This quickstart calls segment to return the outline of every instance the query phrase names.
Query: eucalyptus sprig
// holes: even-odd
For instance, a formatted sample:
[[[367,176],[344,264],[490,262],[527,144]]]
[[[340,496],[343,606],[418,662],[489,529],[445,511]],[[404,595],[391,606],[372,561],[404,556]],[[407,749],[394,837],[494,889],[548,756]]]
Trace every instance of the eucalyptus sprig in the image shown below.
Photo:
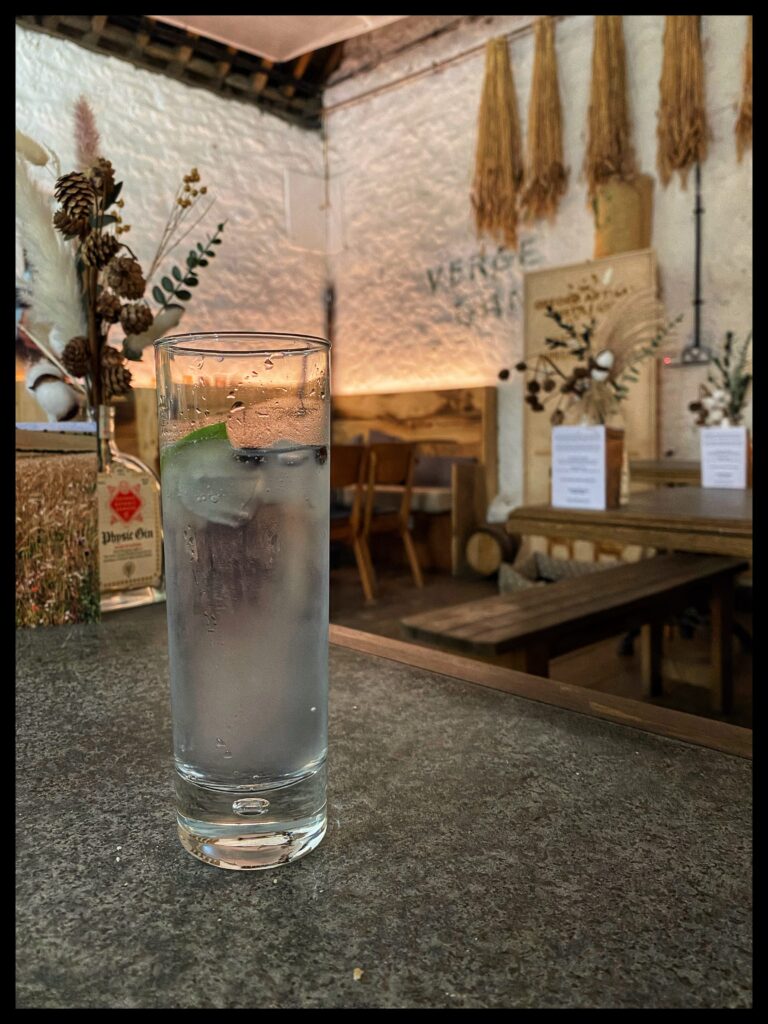
[[[161,310],[190,300],[193,295],[186,289],[196,287],[199,281],[197,268],[208,266],[209,260],[215,257],[216,253],[213,247],[222,244],[220,236],[225,227],[226,221],[217,225],[217,231],[204,243],[197,242],[196,248],[190,249],[186,258],[186,267],[182,268],[175,264],[171,270],[171,276],[164,276],[161,280],[161,286],[155,285],[152,291],[153,297],[159,305]]]
[[[719,378],[710,371],[707,378],[707,383],[700,386],[698,400],[689,404],[689,409],[697,414],[697,423],[704,426],[718,425],[725,420],[734,426],[740,424],[753,374],[745,372],[749,350],[752,340],[751,330],[746,336],[734,359],[734,332],[727,332],[721,353],[715,353],[712,358],[712,363],[719,373]]]
[[[728,395],[728,415],[731,422],[736,422],[740,419],[742,411],[746,402],[747,392],[752,379],[752,374],[743,372],[746,365],[748,351],[752,340],[751,330],[745,338],[737,356],[735,366],[732,363],[734,336],[733,332],[727,332],[723,350],[722,361],[716,353],[712,360],[714,366],[720,371],[721,381],[717,381],[710,372],[708,380],[711,384],[722,387]]]

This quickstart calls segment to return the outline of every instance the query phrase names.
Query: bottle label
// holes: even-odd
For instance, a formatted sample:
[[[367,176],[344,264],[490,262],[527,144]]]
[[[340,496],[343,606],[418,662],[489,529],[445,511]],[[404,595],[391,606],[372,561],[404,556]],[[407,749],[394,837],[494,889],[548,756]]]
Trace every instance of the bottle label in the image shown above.
[[[100,588],[102,593],[151,586],[160,586],[162,571],[162,543],[159,495],[156,482],[150,475],[132,471],[113,463],[109,473],[99,473],[97,483]]]

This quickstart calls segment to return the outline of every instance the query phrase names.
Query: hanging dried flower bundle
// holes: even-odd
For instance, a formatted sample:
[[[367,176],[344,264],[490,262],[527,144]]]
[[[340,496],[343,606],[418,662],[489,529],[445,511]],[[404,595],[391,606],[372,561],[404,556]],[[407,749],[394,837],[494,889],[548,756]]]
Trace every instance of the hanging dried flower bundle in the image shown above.
[[[553,425],[562,424],[576,402],[585,419],[595,423],[605,423],[629,395],[630,385],[637,381],[640,363],[655,355],[662,341],[672,335],[683,315],[667,321],[663,306],[652,289],[645,289],[628,295],[614,306],[599,323],[594,319],[578,326],[568,322],[550,305],[545,312],[562,333],[545,339],[546,350],[516,364],[516,370],[526,376],[526,402],[533,411],[543,411],[547,405],[555,404],[550,418]],[[560,355],[571,356],[567,366],[561,366]]]
[[[700,33],[700,16],[685,15],[681,16],[666,16],[657,131],[658,142],[657,165],[662,184],[667,185],[675,171],[679,171],[682,187],[686,187],[688,170],[706,158],[708,133],[705,100],[703,60]]]
[[[151,293],[159,308],[154,314],[144,296],[150,279],[162,260],[175,248],[208,212],[210,205],[188,225],[188,218],[207,191],[196,168],[190,169],[178,189],[149,274],[145,276],[137,257],[122,237],[131,230],[123,220],[122,186],[110,161],[98,154],[99,136],[90,106],[82,97],[75,109],[75,139],[80,169],[58,176],[53,194],[58,206],[52,215],[49,200],[30,176],[28,164],[46,165],[47,151],[23,134],[17,132],[17,228],[30,268],[30,323],[23,330],[45,357],[45,374],[31,367],[27,374],[27,387],[39,398],[41,383],[47,384],[52,396],[46,410],[53,419],[67,419],[77,412],[76,390],[86,394],[91,411],[130,391],[131,375],[125,359],[141,359],[143,348],[177,325],[199,279],[199,270],[215,257],[224,225],[189,251],[183,269],[175,264]],[[124,333],[122,350],[107,343],[110,329],[118,324]],[[54,378],[60,388],[69,388],[68,403],[53,387]]]
[[[750,14],[747,18],[747,39],[744,52],[744,62],[742,94],[735,129],[737,156],[740,163],[746,150],[752,146],[752,40],[752,18]]]
[[[594,32],[587,144],[584,168],[589,197],[594,198],[598,186],[613,178],[625,181],[633,180],[637,172],[636,159],[632,143],[626,81],[626,60],[621,16],[597,15],[594,20]]]
[[[709,372],[706,384],[700,385],[698,400],[689,404],[689,410],[696,413],[696,423],[701,426],[740,425],[752,378],[748,357],[752,339],[751,330],[744,340],[739,351],[735,355],[733,350],[734,337],[733,332],[727,332],[722,351],[713,356],[712,362],[718,372],[718,377]]]
[[[488,41],[486,49],[485,79],[480,107],[474,179],[471,198],[478,236],[486,233],[501,240],[510,248],[517,249],[518,193],[523,177],[520,130],[516,98],[506,38],[500,37]]]
[[[561,112],[554,41],[554,25],[551,15],[537,20],[535,32],[535,51],[528,121],[527,150],[525,177],[520,203],[522,218],[529,222],[541,218],[554,219],[560,198],[566,190],[568,175],[563,160]]]

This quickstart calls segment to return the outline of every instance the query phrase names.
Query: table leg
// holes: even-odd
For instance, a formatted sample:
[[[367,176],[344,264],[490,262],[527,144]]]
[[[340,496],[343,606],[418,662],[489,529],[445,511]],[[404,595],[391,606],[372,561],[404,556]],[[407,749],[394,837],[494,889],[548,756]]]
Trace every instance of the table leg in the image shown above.
[[[641,663],[643,695],[647,697],[662,696],[662,663],[663,641],[663,621],[657,620],[643,625],[641,633]]]
[[[713,586],[711,601],[711,671],[712,675],[711,696],[711,706],[713,711],[724,714],[729,714],[732,708],[733,696],[733,580],[731,576],[716,581]]]

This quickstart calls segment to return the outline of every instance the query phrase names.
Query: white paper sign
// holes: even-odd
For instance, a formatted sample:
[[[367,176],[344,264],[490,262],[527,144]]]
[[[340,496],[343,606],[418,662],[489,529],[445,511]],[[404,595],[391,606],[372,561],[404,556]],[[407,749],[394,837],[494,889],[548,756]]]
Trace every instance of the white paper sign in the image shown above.
[[[743,489],[747,487],[747,427],[705,427],[700,429],[701,451],[701,478],[703,487],[711,488]]]
[[[552,428],[552,506],[558,508],[591,509],[602,510],[606,508],[606,431],[604,426],[564,426]]]

